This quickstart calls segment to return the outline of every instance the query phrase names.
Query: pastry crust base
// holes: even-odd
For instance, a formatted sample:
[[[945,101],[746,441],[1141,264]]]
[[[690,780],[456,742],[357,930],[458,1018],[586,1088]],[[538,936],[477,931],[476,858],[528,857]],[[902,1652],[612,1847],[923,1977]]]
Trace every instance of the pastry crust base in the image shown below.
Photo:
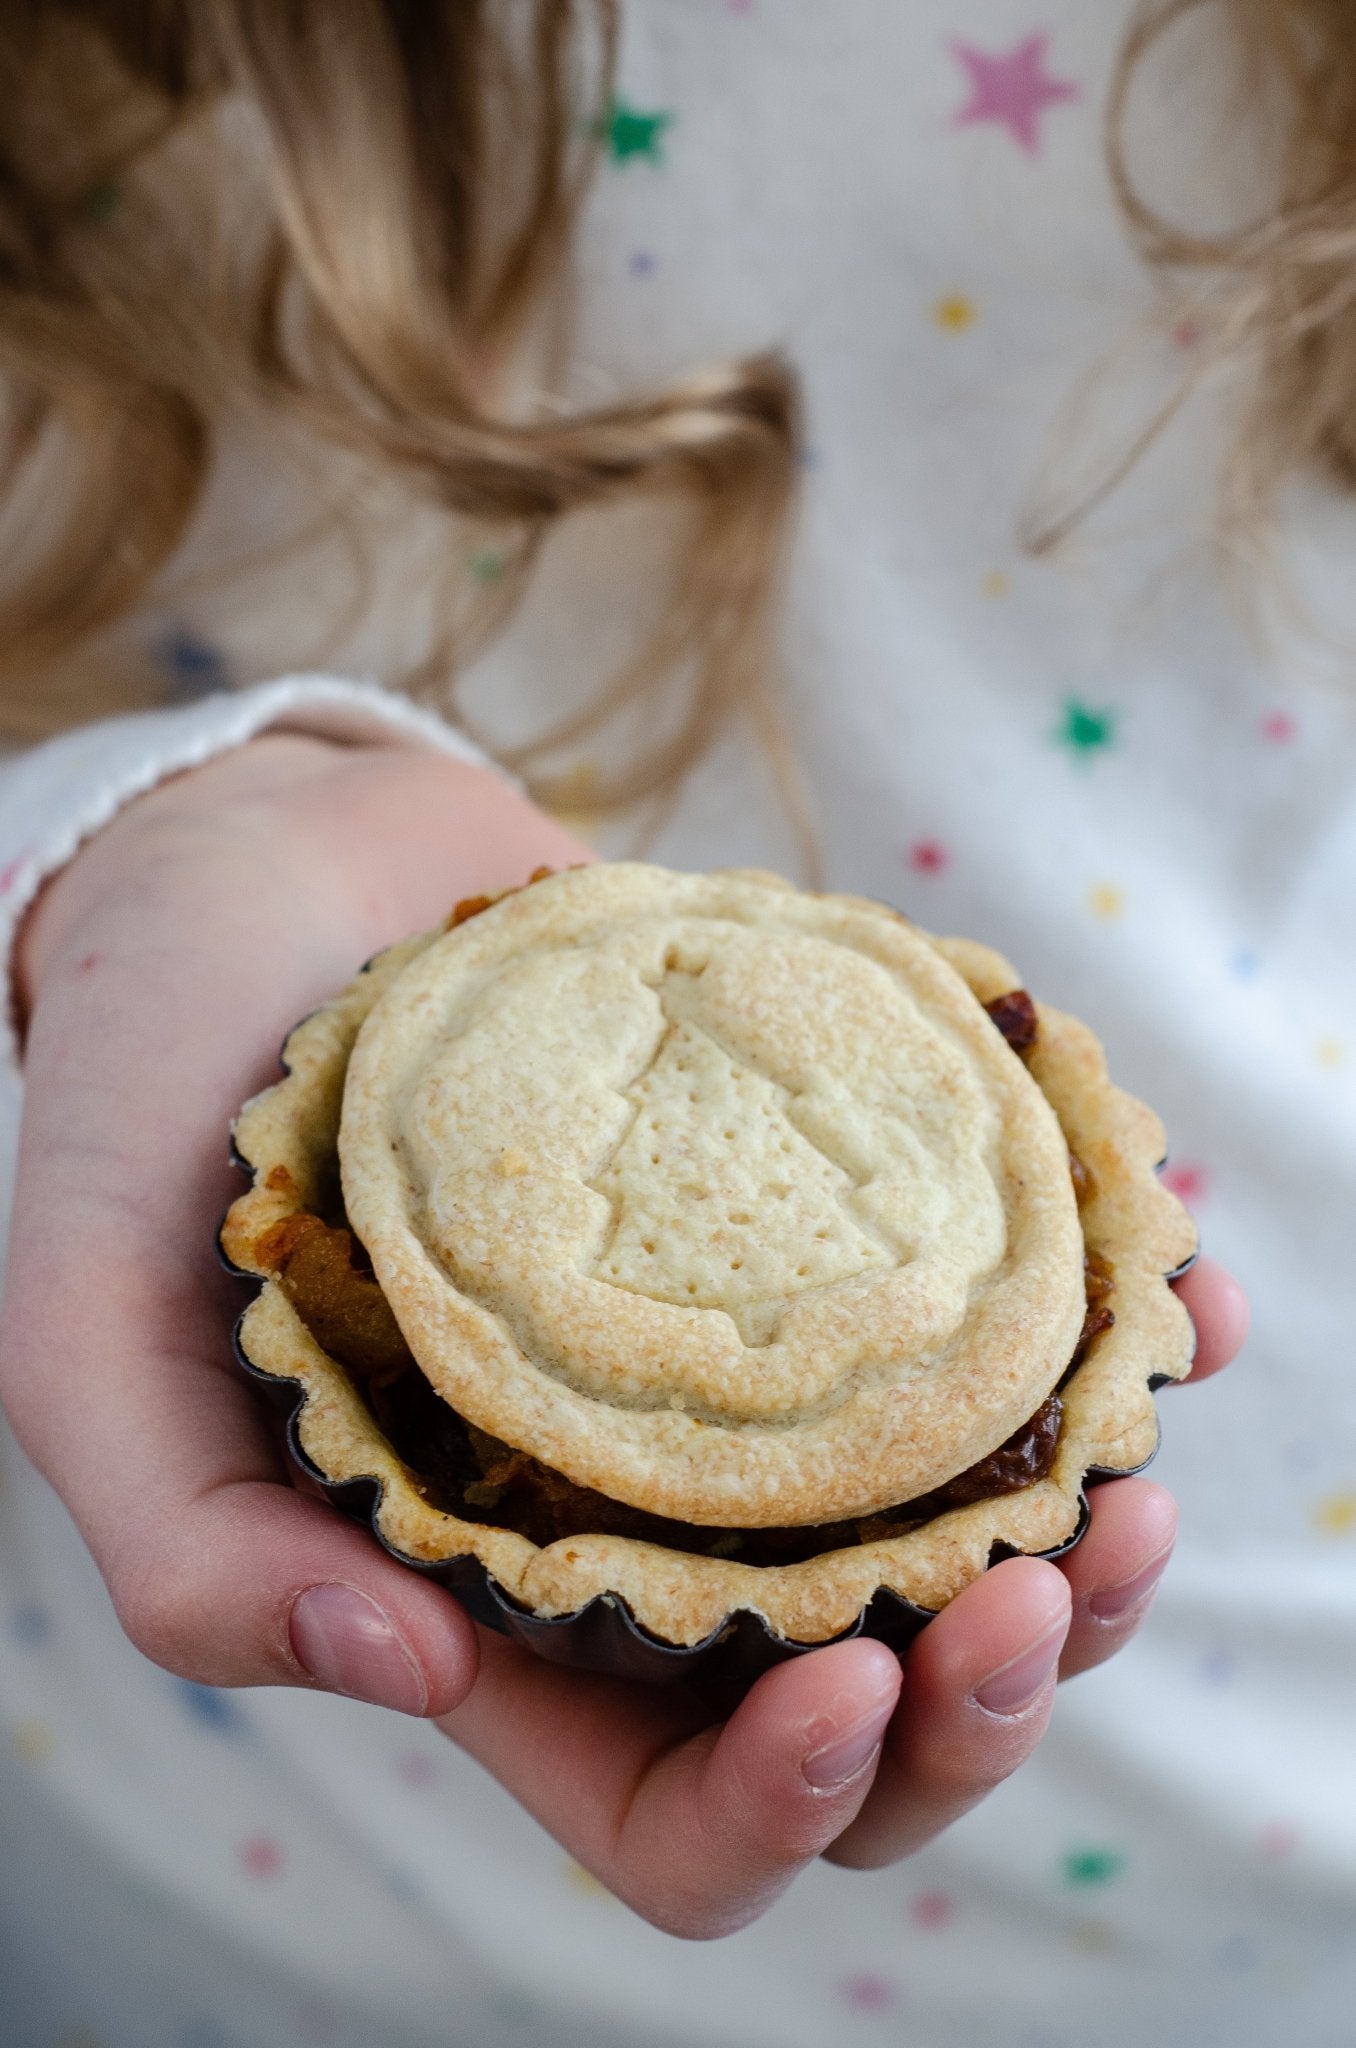
[[[760,1616],[774,1635],[799,1644],[821,1643],[849,1629],[882,1588],[929,1612],[939,1609],[988,1568],[995,1555],[1051,1553],[1074,1540],[1082,1527],[1087,1480],[1139,1469],[1153,1454],[1159,1437],[1151,1387],[1189,1372],[1194,1340],[1189,1316],[1166,1282],[1194,1256],[1197,1236],[1189,1215],[1156,1179],[1165,1139],[1158,1117],[1110,1082],[1097,1038],[1077,1020],[1039,1005],[1040,1039],[1027,1064],[1093,1183],[1080,1211],[1085,1242],[1114,1268],[1116,1323],[1099,1337],[1063,1392],[1064,1414],[1055,1463],[1048,1477],[1019,1492],[952,1511],[890,1540],[833,1551],[796,1565],[759,1567],[683,1553],[617,1535],[571,1537],[540,1548],[515,1532],[461,1519],[429,1506],[413,1473],[387,1443],[343,1369],[320,1348],[254,1250],[266,1230],[287,1215],[320,1207],[332,1186],[345,1071],[360,1025],[384,991],[437,934],[406,941],[383,954],[331,1003],[297,1026],[284,1048],[285,1079],[245,1106],[235,1126],[236,1149],[255,1181],[230,1210],[220,1237],[227,1259],[265,1284],[240,1321],[239,1346],[254,1370],[302,1391],[295,1433],[305,1455],[327,1482],[374,1481],[379,1490],[373,1526],[393,1552],[424,1566],[473,1555],[511,1599],[542,1618],[570,1616],[600,1595],[623,1603],[640,1627],[668,1645],[700,1645],[742,1610]],[[1020,978],[1001,956],[970,941],[930,940],[983,1003],[1019,986]]]

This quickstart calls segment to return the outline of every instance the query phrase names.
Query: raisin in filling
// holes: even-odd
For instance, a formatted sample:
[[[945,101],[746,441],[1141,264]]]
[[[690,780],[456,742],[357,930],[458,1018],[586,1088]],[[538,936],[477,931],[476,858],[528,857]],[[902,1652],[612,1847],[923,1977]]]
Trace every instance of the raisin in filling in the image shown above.
[[[1023,1057],[1035,1047],[1039,1036],[1039,1019],[1034,1001],[1026,990],[1018,988],[992,1000],[983,1006],[998,1030],[1015,1053]]]

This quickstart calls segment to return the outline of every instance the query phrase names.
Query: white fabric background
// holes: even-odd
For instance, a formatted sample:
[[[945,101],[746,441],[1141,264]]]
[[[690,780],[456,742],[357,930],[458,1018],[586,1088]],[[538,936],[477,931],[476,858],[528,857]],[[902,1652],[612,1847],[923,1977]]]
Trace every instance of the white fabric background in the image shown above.
[[[1123,23],[1120,10],[1018,0],[648,0],[631,8],[621,90],[631,107],[670,115],[647,154],[606,165],[587,224],[576,396],[625,391],[730,350],[784,343],[805,377],[811,454],[785,631],[796,735],[822,807],[829,879],[1000,946],[1033,989],[1095,1023],[1119,1079],[1159,1107],[1209,1248],[1241,1271],[1256,1298],[1256,1335],[1239,1370],[1208,1390],[1165,1396],[1161,1466],[1183,1507],[1182,1546],[1147,1632],[1116,1664],[1067,1688],[1038,1761],[917,1862],[870,1878],[813,1870],[758,1928],[699,1949],[649,1931],[585,1881],[495,1787],[429,1729],[309,1695],[207,1695],[152,1670],[123,1644],[63,1512],[11,1451],[0,1496],[0,1813],[11,1845],[0,1867],[0,1943],[14,2048],[274,2048],[286,2042],[572,2046],[575,2040],[770,2048],[909,2042],[911,2048],[1346,2047],[1355,1985],[1356,1407],[1349,1382],[1356,1315],[1356,804],[1355,514],[1309,493],[1287,509],[1287,543],[1328,633],[1246,631],[1208,550],[1208,489],[1228,393],[1194,404],[1110,507],[1045,560],[1023,555],[1014,536],[1052,448],[1088,464],[1199,358],[1127,251],[1100,166],[1100,101]],[[529,610],[475,678],[476,708],[501,733],[598,670],[654,553],[642,521],[591,519],[550,552]],[[678,865],[787,861],[788,836],[754,749],[734,739],[695,778],[656,851]],[[1184,44],[1144,116],[1157,186],[1211,200],[1214,56]],[[1078,88],[1035,113],[1036,151],[1000,118],[957,124],[972,85],[957,44],[1002,59],[1042,31],[1044,74]],[[112,787],[99,740],[34,757],[18,774],[49,848],[106,811]],[[291,659],[297,599],[205,601],[189,622],[242,678]],[[0,866],[15,887],[29,839],[13,778],[0,786]],[[208,511],[212,546],[249,524],[246,463]],[[1061,429],[1059,411],[1087,369],[1118,351],[1089,411]],[[144,742],[167,762],[222,713],[211,706]],[[343,653],[361,671],[384,668],[381,614]],[[1070,708],[1099,723],[1104,745],[1071,746]]]

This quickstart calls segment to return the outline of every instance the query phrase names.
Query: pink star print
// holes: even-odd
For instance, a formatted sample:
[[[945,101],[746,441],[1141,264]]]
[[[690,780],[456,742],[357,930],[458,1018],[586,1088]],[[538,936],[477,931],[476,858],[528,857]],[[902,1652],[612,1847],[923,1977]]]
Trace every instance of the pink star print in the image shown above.
[[[280,1844],[270,1835],[258,1834],[248,1838],[239,1845],[238,1854],[240,1864],[248,1875],[255,1878],[269,1878],[278,1874],[283,1867],[284,1855]]]
[[[970,77],[971,99],[954,117],[956,128],[986,121],[1006,126],[1019,146],[1032,157],[1040,153],[1041,141],[1039,118],[1047,107],[1079,98],[1082,89],[1073,81],[1054,77],[1044,67],[1049,37],[1043,31],[1032,34],[1006,54],[989,54],[955,38],[950,47]]]
[[[1188,1206],[1194,1206],[1205,1198],[1207,1191],[1207,1174],[1200,1164],[1185,1162],[1164,1168],[1161,1177],[1163,1185],[1182,1202]]]
[[[13,889],[30,855],[30,849],[26,849],[0,868],[0,896],[7,894]]]
[[[884,2012],[896,2003],[896,1991],[884,1978],[873,1973],[864,1973],[845,1980],[841,1988],[845,2001],[852,2009],[862,2012]]]
[[[401,1755],[396,1762],[397,1773],[406,1784],[414,1789],[424,1789],[436,1782],[438,1773],[433,1759],[422,1752],[410,1751]]]
[[[949,858],[946,848],[937,840],[925,839],[914,843],[908,854],[909,865],[916,872],[923,874],[939,874],[947,867]]]

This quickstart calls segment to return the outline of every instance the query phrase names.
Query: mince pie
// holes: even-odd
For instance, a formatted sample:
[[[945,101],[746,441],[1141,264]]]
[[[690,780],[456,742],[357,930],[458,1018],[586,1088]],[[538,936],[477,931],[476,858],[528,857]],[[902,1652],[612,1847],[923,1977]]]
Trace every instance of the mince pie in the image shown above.
[[[850,1630],[881,1593],[933,1612],[1005,1553],[1053,1554],[1081,1531],[1087,1478],[1139,1468],[1157,1446],[1152,1386],[1190,1369],[1192,1327],[1166,1281],[1194,1255],[1192,1222],[1156,1179],[1163,1134],[1154,1114],[1110,1084],[1098,1042],[1082,1024],[1032,1001],[1009,966],[983,946],[933,938],[872,901],[803,893],[763,873],[680,874],[638,864],[600,864],[459,906],[445,930],[395,945],[288,1039],[285,1079],[243,1109],[234,1140],[254,1179],[222,1227],[227,1258],[264,1283],[242,1319],[239,1344],[255,1371],[300,1390],[296,1433],[307,1460],[331,1484],[374,1483],[376,1530],[394,1552],[424,1567],[471,1559],[517,1613],[556,1619],[602,1601],[661,1644],[693,1647],[748,1614],[780,1642],[818,1643]]]

